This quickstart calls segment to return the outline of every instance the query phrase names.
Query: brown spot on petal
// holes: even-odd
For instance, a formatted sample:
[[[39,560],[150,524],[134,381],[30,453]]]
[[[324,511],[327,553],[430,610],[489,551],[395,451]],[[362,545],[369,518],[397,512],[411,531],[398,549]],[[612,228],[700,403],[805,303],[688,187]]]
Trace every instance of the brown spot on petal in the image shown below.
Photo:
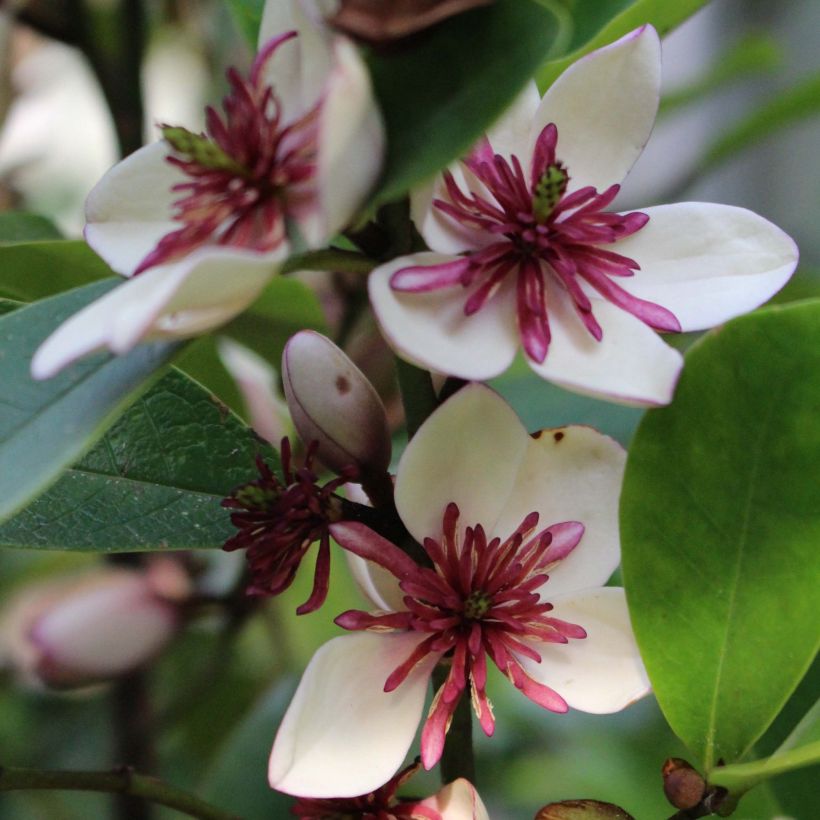
[[[530,434],[531,438],[535,440],[539,440],[541,437],[544,431],[543,430],[539,430]]]
[[[351,389],[351,385],[348,379],[344,375],[340,375],[335,379],[335,384],[336,388],[340,394],[344,395],[348,393]]]
[[[558,431],[553,434],[553,437],[555,442],[559,442],[565,437],[565,433],[560,431]]]

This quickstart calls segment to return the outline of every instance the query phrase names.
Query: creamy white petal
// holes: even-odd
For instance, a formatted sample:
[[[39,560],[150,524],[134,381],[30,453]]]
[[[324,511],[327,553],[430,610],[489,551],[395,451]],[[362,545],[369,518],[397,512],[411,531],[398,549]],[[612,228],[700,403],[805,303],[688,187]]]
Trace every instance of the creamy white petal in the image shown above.
[[[165,141],[158,141],[138,150],[109,170],[91,191],[86,202],[86,220],[85,237],[90,246],[118,273],[130,276],[147,254],[154,249],[159,240],[180,226],[172,218],[172,207],[179,194],[172,192],[172,187],[185,178],[180,170],[166,161],[169,151]]]
[[[450,261],[453,257],[430,253],[421,253],[395,259],[375,270],[370,276],[368,284],[370,299],[383,333],[393,348],[406,359],[423,367],[470,380],[485,380],[501,373],[512,363],[518,346],[513,289],[505,284],[487,305],[473,316],[465,316],[463,307],[469,293],[459,286],[428,293],[398,293],[390,287],[390,278],[395,271],[406,266],[432,264]]]
[[[529,439],[527,454],[520,462],[514,485],[493,533],[504,538],[516,529],[527,514],[535,510],[540,514],[539,528],[566,521],[578,521],[586,528],[580,542],[569,555],[549,572],[550,578],[541,592],[550,602],[555,595],[605,584],[620,562],[620,547],[618,525],[618,502],[626,454],[619,443],[589,427],[569,426],[544,431]]]
[[[536,116],[541,102],[539,93],[535,83],[530,81],[514,100],[512,104],[492,127],[488,130],[487,135],[494,152],[508,159],[510,155],[517,155],[523,162],[525,158],[524,154],[528,148],[528,139],[531,132],[533,120]]]
[[[348,224],[377,179],[381,170],[385,147],[385,133],[380,113],[374,97],[369,73],[356,47],[347,39],[335,38],[333,42],[333,66],[326,79],[323,101],[320,111],[317,179],[319,188],[320,206],[323,212],[325,236],[307,238],[314,244],[322,244]]]
[[[657,303],[673,312],[685,331],[705,329],[753,309],[767,300],[787,282],[797,265],[798,250],[793,240],[775,225],[747,209],[719,204],[694,202],[658,206],[642,209],[650,218],[648,224],[635,234],[617,243],[614,250],[636,260],[642,266],[634,278],[622,281],[624,288],[640,298]]]
[[[541,376],[573,391],[631,405],[662,405],[670,402],[683,362],[681,354],[666,344],[657,333],[633,316],[602,299],[593,299],[593,312],[603,331],[603,338],[599,343],[587,331],[569,304],[567,294],[548,281],[548,308],[552,340],[545,362],[540,364],[527,360],[533,370]]]
[[[122,284],[68,319],[42,344],[32,359],[32,376],[38,379],[48,378],[72,362],[91,352],[105,348],[119,354],[128,351],[140,341],[159,338],[184,338],[221,325],[250,305],[276,271],[277,263],[287,251],[261,255],[225,249],[203,248],[175,264],[152,268]]]
[[[383,785],[400,767],[414,738],[421,717],[429,678],[435,657],[419,665],[397,689],[390,693],[383,692],[385,680],[411,653],[424,636],[416,633],[378,633],[363,632],[334,638],[319,649],[309,664],[277,733],[269,762],[269,783],[276,790],[305,797],[347,797],[368,793]]]
[[[660,87],[660,43],[656,30],[648,24],[612,44],[597,50],[578,60],[561,75],[546,93],[535,117],[525,158],[531,162],[532,149],[541,130],[550,122],[558,127],[557,159],[565,163],[569,176],[569,190],[575,190],[591,184],[601,190],[623,180],[647,142],[656,116]]]
[[[603,588],[583,591],[551,600],[555,607],[552,615],[583,627],[587,632],[587,637],[579,640],[571,639],[568,644],[533,644],[542,657],[540,664],[525,658],[520,658],[525,671],[534,679],[552,688],[564,698],[571,708],[595,714],[604,714],[619,711],[650,692],[650,686],[631,627],[624,592],[621,588]]]
[[[433,808],[440,812],[443,820],[489,820],[489,814],[474,786],[464,778],[459,778],[441,789],[438,793],[422,801],[421,805]]]
[[[443,176],[439,174],[431,181],[414,189],[411,193],[411,217],[429,248],[433,251],[444,254],[457,254],[464,251],[480,249],[497,238],[485,231],[465,227],[443,213],[432,204],[437,199],[449,202],[450,198],[445,187]],[[455,163],[447,169],[462,192],[468,193],[472,190],[493,201],[472,174],[466,173],[461,163]]]
[[[405,594],[398,586],[398,580],[389,572],[383,568],[347,550],[342,550],[351,573],[360,590],[377,609],[387,611],[401,611],[406,609],[403,602]]]
[[[461,527],[481,524],[490,531],[508,502],[521,461],[527,450],[529,437],[512,408],[492,390],[480,384],[472,384],[463,388],[447,400],[429,417],[409,443],[400,461],[395,488],[395,498],[398,511],[409,531],[420,542],[427,536],[440,536],[444,510],[450,501],[457,503],[461,513]]]

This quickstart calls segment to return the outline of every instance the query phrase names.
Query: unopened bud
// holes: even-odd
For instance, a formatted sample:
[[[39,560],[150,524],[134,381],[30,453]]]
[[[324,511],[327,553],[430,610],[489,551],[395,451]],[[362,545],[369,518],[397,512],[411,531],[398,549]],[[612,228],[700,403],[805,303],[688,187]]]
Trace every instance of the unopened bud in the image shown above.
[[[388,426],[384,407],[376,391],[363,374],[343,352],[327,338],[313,331],[300,331],[289,340],[283,352],[282,371],[285,394],[293,422],[301,438],[307,443],[318,441],[317,457],[329,468],[338,473],[352,465],[366,472],[384,473],[389,465],[391,448]]]
[[[12,666],[25,682],[61,689],[75,688],[105,681],[132,671],[151,659],[177,632],[180,622],[179,605],[165,596],[164,590],[173,589],[176,600],[184,584],[167,566],[152,573],[120,569],[103,569],[80,577],[37,585],[21,592],[5,612],[0,625],[0,653],[8,666]]]
[[[616,805],[595,800],[580,799],[578,800],[568,800],[550,804],[539,810],[534,820],[635,820],[632,816]]]
[[[664,793],[671,805],[676,808],[684,810],[693,808],[701,802],[706,792],[706,783],[703,777],[685,760],[678,758],[668,758],[662,768]]]

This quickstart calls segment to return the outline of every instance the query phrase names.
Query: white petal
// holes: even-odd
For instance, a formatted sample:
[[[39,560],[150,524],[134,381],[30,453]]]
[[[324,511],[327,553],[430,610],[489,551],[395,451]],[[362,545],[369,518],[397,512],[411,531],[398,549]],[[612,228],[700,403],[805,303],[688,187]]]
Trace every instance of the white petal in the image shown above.
[[[557,159],[565,163],[570,178],[569,189],[573,191],[590,184],[601,190],[622,181],[640,154],[649,137],[657,110],[660,86],[660,43],[656,30],[648,24],[612,44],[593,52],[577,61],[563,73],[546,93],[533,123],[527,158],[532,158],[532,148],[541,130],[549,123],[555,123],[558,130]]]
[[[521,461],[527,450],[529,437],[512,408],[492,390],[480,384],[472,384],[463,388],[442,404],[425,422],[411,440],[400,461],[396,481],[395,498],[398,511],[409,531],[420,542],[427,536],[437,537],[441,533],[442,517],[447,504],[452,501],[458,504],[461,514],[460,523],[462,527],[480,523],[490,531],[507,503]]]
[[[287,406],[278,386],[277,372],[268,362],[246,347],[226,337],[219,338],[217,348],[221,361],[235,381],[246,407],[250,424],[257,433],[278,447],[282,438],[290,433],[291,424]]]
[[[437,794],[422,801],[421,805],[433,808],[440,812],[443,820],[489,820],[489,814],[474,786],[464,778],[459,778],[441,789]]]
[[[430,182],[411,191],[411,217],[429,248],[436,252],[444,254],[457,254],[464,251],[482,248],[497,238],[487,232],[464,227],[433,205],[434,200],[439,199],[447,202],[451,201],[445,186],[443,177],[440,173]],[[458,163],[454,163],[448,169],[460,191],[467,193],[473,190],[493,201],[481,188],[481,184]]]
[[[797,265],[798,250],[793,240],[775,225],[751,211],[738,207],[708,203],[681,203],[641,209],[651,218],[645,228],[615,245],[615,251],[637,260],[641,267],[633,279],[623,281],[624,288],[640,298],[657,303],[673,312],[685,331],[705,329],[753,309],[767,300],[786,283]]]
[[[362,592],[377,609],[387,611],[401,611],[406,609],[403,602],[405,594],[399,587],[398,581],[391,573],[374,563],[354,554],[347,550],[342,550],[353,578]]]
[[[348,797],[367,793],[383,785],[400,767],[413,740],[421,717],[429,678],[436,657],[420,664],[398,688],[389,694],[383,691],[385,680],[411,653],[424,636],[416,633],[398,633],[382,634],[362,632],[333,639],[318,650],[309,664],[279,729],[272,750],[269,767],[269,780],[272,787],[285,793],[308,797]]]
[[[246,308],[257,296],[276,270],[276,262],[286,254],[286,250],[261,255],[221,248],[203,248],[175,264],[155,267],[129,280],[68,319],[41,345],[32,360],[32,376],[38,379],[48,378],[72,362],[93,351],[106,348],[117,354],[125,353],[142,340],[161,338],[185,338],[219,326]]]
[[[501,373],[512,363],[518,346],[513,290],[505,286],[476,314],[465,317],[463,308],[468,295],[460,286],[427,293],[400,293],[392,290],[389,280],[393,273],[403,267],[446,262],[453,258],[439,254],[421,253],[395,259],[377,269],[370,275],[368,284],[370,299],[383,333],[392,347],[404,358],[423,367],[471,380],[485,380]]]
[[[650,692],[650,685],[632,631],[624,593],[621,588],[601,588],[575,593],[552,601],[556,607],[551,615],[583,627],[587,632],[587,637],[579,640],[570,639],[569,644],[533,644],[542,657],[540,665],[526,658],[520,659],[528,675],[558,692],[572,708],[595,714],[604,714],[619,711]]]
[[[528,139],[531,132],[533,120],[537,115],[541,101],[536,84],[530,81],[501,117],[489,130],[487,135],[494,152],[508,159],[512,155],[516,155],[523,160],[528,147]]]
[[[528,361],[533,370],[541,376],[573,391],[632,405],[662,405],[670,402],[683,361],[681,354],[666,344],[655,331],[633,316],[602,299],[593,299],[593,312],[603,331],[603,339],[599,343],[585,329],[569,304],[566,294],[548,281],[548,304],[552,341],[544,364]]]
[[[384,127],[373,93],[368,70],[354,45],[344,38],[335,38],[333,44],[334,62],[324,88],[325,94],[320,111],[318,161],[317,173],[321,206],[325,222],[325,237],[307,237],[314,245],[322,244],[348,224],[377,179],[381,169],[385,145]]]
[[[286,121],[299,116],[317,103],[320,97],[332,64],[331,47],[332,35],[323,22],[322,15],[313,2],[301,2],[297,0],[267,0],[263,13],[258,42],[260,50],[272,38],[290,31],[297,31],[298,37],[276,49],[265,67],[265,79],[274,89],[283,105]]]
[[[570,554],[549,572],[550,578],[541,592],[551,602],[555,595],[604,585],[621,561],[618,525],[618,502],[626,454],[617,442],[589,427],[571,426],[544,431],[529,439],[528,452],[520,464],[509,499],[493,534],[505,537],[514,531],[528,513],[536,510],[540,514],[539,529],[567,520],[583,523],[585,530],[580,542]]]
[[[160,239],[180,226],[172,218],[172,204],[180,196],[170,189],[185,178],[180,170],[166,161],[170,149],[164,141],[158,141],[138,150],[109,170],[91,191],[86,202],[86,219],[85,237],[91,247],[118,273],[129,276],[149,252],[153,250]]]

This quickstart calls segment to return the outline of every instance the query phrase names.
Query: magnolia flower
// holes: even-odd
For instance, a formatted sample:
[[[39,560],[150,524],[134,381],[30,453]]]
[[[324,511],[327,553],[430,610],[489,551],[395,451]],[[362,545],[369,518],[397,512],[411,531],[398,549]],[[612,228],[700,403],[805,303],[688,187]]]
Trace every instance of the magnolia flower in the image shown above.
[[[301,820],[335,820],[342,817],[352,820],[489,820],[489,816],[476,790],[467,780],[460,778],[440,790],[437,794],[422,800],[404,800],[397,797],[395,792],[419,770],[420,764],[415,762],[398,773],[381,787],[365,795],[345,798],[300,798],[290,812]]]
[[[385,336],[400,355],[421,366],[467,379],[483,380],[500,374],[512,363],[519,341],[534,372],[567,388],[628,403],[651,405],[669,403],[683,361],[680,354],[666,345],[653,331],[691,331],[710,327],[758,306],[784,285],[796,266],[797,251],[792,240],[775,226],[747,209],[706,203],[686,203],[647,208],[640,212],[622,214],[606,211],[649,136],[657,110],[660,79],[659,35],[646,25],[609,46],[595,51],[568,68],[540,101],[534,85],[526,89],[507,116],[458,164],[413,198],[413,218],[432,252],[401,257],[375,270],[368,281],[371,301]]]
[[[87,202],[86,239],[93,249],[129,281],[70,318],[41,347],[31,363],[34,378],[47,378],[78,357],[103,347],[122,354],[144,339],[192,336],[220,325],[250,305],[295,246],[321,247],[350,219],[380,171],[383,132],[366,69],[353,44],[339,36],[331,36],[308,1],[289,3],[271,0],[266,5],[260,36],[260,50],[246,79],[233,69],[228,72],[230,91],[224,102],[224,115],[210,108],[206,113],[207,135],[197,135],[183,128],[164,127],[164,139],[139,150],[109,171],[92,191]]]
[[[269,761],[270,785],[284,792],[317,797],[358,795],[375,789],[399,768],[416,734],[432,669],[442,660],[449,668],[447,680],[435,695],[422,732],[421,758],[428,769],[439,760],[450,718],[461,697],[470,696],[484,733],[493,734],[494,719],[485,688],[489,658],[522,693],[543,707],[561,713],[570,707],[598,714],[617,711],[648,692],[649,685],[634,641],[622,589],[603,587],[619,561],[617,502],[625,455],[616,442],[586,427],[567,427],[529,436],[509,406],[487,387],[475,384],[463,388],[433,413],[410,442],[400,462],[395,487],[396,507],[408,531],[423,547],[431,566],[418,566],[399,548],[357,521],[331,524],[333,538],[361,561],[376,613],[346,612],[335,622],[356,633],[333,639],[318,650],[308,666],[278,732]]]

